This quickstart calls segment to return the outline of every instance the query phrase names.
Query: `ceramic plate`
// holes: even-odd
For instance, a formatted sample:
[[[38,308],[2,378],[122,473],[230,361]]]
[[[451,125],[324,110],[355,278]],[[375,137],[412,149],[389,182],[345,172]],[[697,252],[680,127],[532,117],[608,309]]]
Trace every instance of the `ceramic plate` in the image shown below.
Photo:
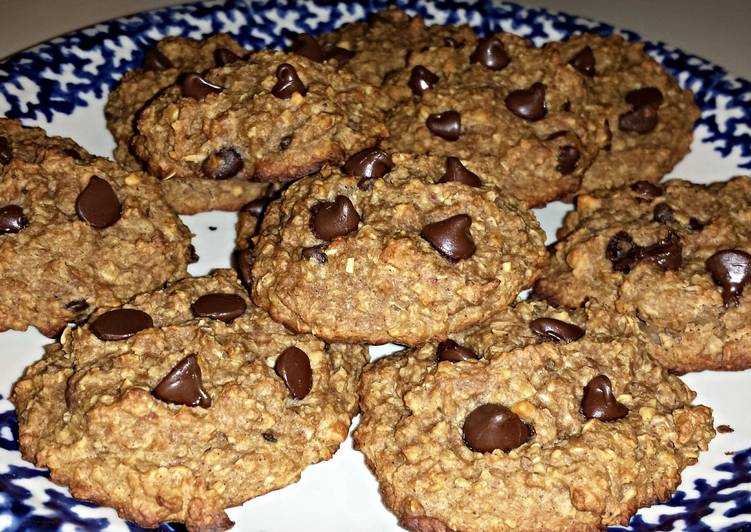
[[[124,72],[140,65],[144,50],[163,37],[176,34],[198,39],[215,32],[229,32],[248,48],[281,47],[292,32],[321,33],[384,8],[387,2],[311,3],[240,1],[224,3],[201,3],[139,14],[92,26],[22,52],[0,64],[0,114],[21,119],[27,124],[45,127],[50,133],[72,137],[95,154],[109,156],[115,145],[105,127],[103,108],[107,93]],[[735,432],[718,434],[696,465],[685,470],[680,488],[669,502],[640,511],[627,529],[751,530],[751,420],[751,371],[730,373],[706,372],[684,376],[687,383],[698,392],[697,401],[715,409],[715,425],[728,424]],[[311,531],[398,531],[397,519],[381,504],[377,483],[348,439],[331,460],[308,468],[298,483],[253,500],[228,512],[239,530],[266,531],[306,530]],[[14,410],[5,398],[25,367],[41,356],[46,339],[34,330],[0,333],[0,528],[7,530],[72,529],[138,530],[135,526],[119,519],[113,510],[75,501],[65,489],[50,483],[47,473],[20,459]],[[751,84],[702,59],[660,43],[646,43],[646,50],[695,93],[702,111],[690,155],[670,174],[704,183],[751,171]],[[506,3],[469,4],[441,0],[418,2],[397,1],[397,5],[434,23],[468,23],[480,33],[507,31],[532,39],[536,44],[561,39],[575,32],[618,33],[633,41],[640,38],[634,33],[584,19]],[[190,266],[190,274],[201,275],[216,267],[227,267],[233,245],[235,214],[214,212],[183,218],[195,234],[194,244],[202,261]],[[557,203],[536,211],[549,235],[553,234],[569,206]],[[373,357],[388,352],[380,348],[371,350]],[[163,530],[181,528],[163,524]]]

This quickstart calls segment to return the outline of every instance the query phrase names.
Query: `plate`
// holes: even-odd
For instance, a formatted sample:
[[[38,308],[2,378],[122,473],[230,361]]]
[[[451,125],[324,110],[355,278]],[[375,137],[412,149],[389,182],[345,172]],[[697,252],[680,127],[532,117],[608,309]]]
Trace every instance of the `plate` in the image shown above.
[[[147,12],[99,24],[50,41],[16,55],[0,64],[0,114],[47,128],[50,133],[72,137],[96,155],[110,156],[114,144],[104,125],[103,108],[107,93],[124,72],[140,65],[143,51],[163,36],[176,35],[199,38],[215,32],[229,32],[248,48],[282,47],[291,32],[324,32],[386,7],[387,2],[269,2],[239,1],[223,3],[207,2]],[[734,530],[751,529],[751,419],[746,409],[751,402],[751,370],[731,373],[705,372],[684,376],[686,383],[698,392],[697,401],[715,409],[715,423],[729,425],[735,432],[719,433],[697,464],[684,471],[682,485],[669,502],[639,511],[628,527],[615,527],[611,530]],[[22,460],[18,451],[16,421],[12,405],[5,398],[25,367],[41,356],[46,339],[34,330],[0,333],[0,528],[8,530],[64,529],[109,530],[139,530],[118,518],[114,510],[71,499],[68,491],[48,481],[48,473]],[[397,519],[381,504],[377,483],[348,439],[330,461],[308,467],[298,483],[255,499],[227,512],[239,530],[266,531],[309,530],[398,531]],[[646,42],[646,50],[676,76],[682,86],[692,89],[702,110],[690,155],[670,174],[702,183],[751,172],[751,84],[700,58],[658,42]],[[582,31],[623,35],[630,40],[639,40],[638,34],[589,20],[506,3],[468,3],[437,1],[397,1],[397,5],[434,23],[468,23],[480,33],[507,31],[532,39],[537,45]],[[213,212],[183,218],[195,234],[194,243],[201,260],[189,268],[190,274],[201,275],[215,268],[228,266],[233,243],[236,214]],[[569,205],[554,203],[536,212],[548,234],[553,235]],[[391,352],[389,347],[370,348],[373,357]],[[162,530],[176,530],[181,526],[163,525]]]

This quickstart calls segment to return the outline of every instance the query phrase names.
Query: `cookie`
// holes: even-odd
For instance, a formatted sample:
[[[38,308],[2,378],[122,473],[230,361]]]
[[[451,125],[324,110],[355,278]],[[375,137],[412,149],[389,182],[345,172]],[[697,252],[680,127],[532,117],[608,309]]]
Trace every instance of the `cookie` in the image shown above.
[[[347,176],[332,167],[292,184],[279,200],[268,206],[253,255],[253,300],[275,319],[295,331],[310,332],[329,341],[377,344],[392,342],[409,345],[443,337],[483,321],[515,299],[516,295],[535,280],[544,255],[543,234],[535,217],[512,197],[504,195],[493,186],[475,187],[456,181],[440,183],[422,180],[417,172],[412,175],[408,157],[400,171],[415,178],[391,181],[389,177],[376,178],[378,165],[346,163]]]
[[[185,277],[190,256],[190,233],[164,200],[157,180],[145,174],[124,170],[113,162],[83,153],[77,159],[49,145],[57,143],[64,146],[68,141],[44,138],[40,130],[20,130],[20,137],[10,134],[11,158],[3,167],[0,182],[0,329],[24,330],[31,324],[48,336],[56,335],[68,321],[81,321],[98,307],[119,304],[136,294],[160,287],[166,282]],[[33,137],[40,147],[36,156],[27,141]]]
[[[82,161],[91,160],[92,156],[72,139],[56,136],[48,136],[42,128],[23,126],[20,121],[0,117],[0,171],[14,159],[36,164],[45,158],[46,153],[51,151]]]
[[[232,525],[223,509],[295,482],[308,465],[330,458],[344,439],[357,408],[356,382],[367,359],[367,348],[326,344],[310,335],[295,335],[270,319],[267,314],[253,305],[232,271],[222,269],[206,277],[186,279],[157,292],[137,296],[124,307],[97,314],[87,326],[65,330],[61,342],[48,347],[43,358],[29,368],[13,388],[12,399],[18,412],[20,444],[23,456],[41,467],[49,468],[52,481],[68,486],[75,497],[114,507],[121,516],[147,528],[174,521],[185,523],[190,530],[219,530]]]
[[[510,34],[503,33],[483,39],[477,38],[461,47],[445,46],[430,47],[410,54],[406,68],[386,82],[385,90],[400,102],[388,120],[389,137],[382,143],[386,150],[455,157],[492,166],[494,183],[503,189],[508,188],[528,206],[540,206],[550,201],[570,196],[578,189],[581,177],[597,155],[600,145],[605,144],[604,110],[592,102],[582,77],[567,65],[556,51],[537,49],[524,39]]]
[[[751,318],[751,303],[743,293],[751,268],[751,232],[748,221],[751,216],[751,178],[737,177],[727,182],[701,185],[674,179],[660,186],[645,181],[610,191],[603,190],[579,196],[576,209],[566,217],[544,272],[535,289],[536,293],[560,306],[577,307],[589,301],[603,307],[638,316],[642,328],[663,351],[658,357],[668,368],[679,373],[706,369],[733,370],[751,367],[751,346],[747,324]]]
[[[596,530],[612,525],[625,525],[638,508],[667,499],[679,484],[681,471],[694,462],[714,435],[710,408],[690,405],[696,394],[649,356],[638,338],[586,332],[563,320],[552,327],[553,332],[569,329],[558,341],[537,332],[547,330],[538,320],[553,319],[553,309],[522,303],[517,310],[498,315],[488,327],[454,337],[453,345],[431,343],[381,359],[365,368],[360,384],[362,420],[354,435],[355,447],[364,453],[367,465],[378,478],[383,501],[406,529],[415,531]],[[522,333],[504,335],[504,330]]]
[[[668,72],[645,52],[643,43],[630,43],[616,35],[606,37],[590,34],[576,35],[565,42],[549,43],[545,48],[559,51],[564,59],[586,84],[595,101],[607,110],[606,116],[609,140],[583,176],[581,191],[586,192],[601,188],[613,188],[642,180],[657,182],[667,173],[689,152],[693,134],[693,126],[700,113],[690,90],[683,90]]]

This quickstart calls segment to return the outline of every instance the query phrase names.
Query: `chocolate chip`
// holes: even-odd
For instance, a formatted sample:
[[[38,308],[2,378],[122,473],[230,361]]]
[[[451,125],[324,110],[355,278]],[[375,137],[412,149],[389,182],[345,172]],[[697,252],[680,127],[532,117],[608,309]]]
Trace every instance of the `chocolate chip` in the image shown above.
[[[452,340],[448,339],[441,342],[437,345],[436,356],[438,361],[445,361],[456,362],[479,359],[474,351],[466,347],[460,345]]]
[[[199,297],[191,306],[192,313],[196,317],[206,317],[228,323],[245,313],[247,305],[244,299],[240,296],[236,294],[216,293],[211,293]]]
[[[460,113],[454,110],[450,110],[439,113],[430,114],[426,120],[426,126],[433,134],[446,140],[453,141],[457,140],[461,133],[461,117]]]
[[[491,70],[498,71],[506,67],[510,61],[509,57],[502,42],[494,37],[488,37],[479,40],[477,46],[470,56],[470,63],[478,63]]]
[[[270,198],[264,198],[258,198],[248,203],[243,207],[242,211],[247,213],[257,218],[262,217],[264,213],[266,208],[270,202]]]
[[[422,229],[421,233],[421,237],[428,241],[431,245],[443,255],[449,259],[455,261],[468,258],[474,254],[476,247],[470,232],[470,228],[472,221],[471,217],[466,214],[458,214],[443,220],[425,225]]]
[[[664,270],[669,271],[675,271],[679,269],[682,263],[682,247],[679,236],[671,230],[665,238],[656,243],[641,249],[639,256],[639,260],[649,260]]]
[[[446,170],[442,177],[439,179],[438,183],[457,182],[462,183],[471,187],[480,187],[482,183],[479,177],[464,166],[458,158],[454,157],[447,157],[446,162]]]
[[[614,421],[626,417],[629,411],[627,407],[619,402],[617,400],[613,393],[611,381],[606,375],[598,375],[590,380],[588,384],[584,387],[584,393],[581,404],[581,412],[588,419],[597,419],[601,421]]]
[[[636,89],[628,92],[625,97],[625,101],[635,109],[640,109],[646,107],[659,107],[663,101],[663,96],[660,90],[655,87],[643,87],[645,88]]]
[[[328,44],[323,46],[324,59],[327,60],[333,59],[337,62],[339,67],[344,65],[353,58],[356,54],[355,52],[342,47],[341,47]]]
[[[236,54],[232,51],[226,48],[221,47],[214,50],[214,56],[215,62],[218,67],[222,67],[237,61],[241,60],[241,57]]]
[[[16,205],[7,205],[0,208],[0,234],[6,234],[17,233],[29,225],[29,223],[21,207]]]
[[[564,145],[559,148],[559,152],[557,158],[557,163],[556,170],[562,175],[569,175],[576,169],[576,165],[580,157],[580,152],[576,147],[569,145]]]
[[[252,290],[252,285],[253,281],[252,274],[252,268],[253,262],[252,249],[246,248],[247,249],[235,250],[234,254],[235,264],[237,270],[241,281],[244,287],[248,290]]]
[[[545,85],[539,82],[537,82],[527,89],[522,89],[513,91],[506,96],[505,103],[508,109],[515,115],[528,121],[537,121],[543,118],[547,113],[547,107],[545,99]]]
[[[313,259],[317,261],[322,264],[327,263],[328,258],[324,251],[325,245],[320,245],[304,248],[301,253],[302,257],[307,260]]]
[[[10,143],[6,137],[0,136],[0,164],[6,165],[10,163],[12,159],[12,151]]]
[[[89,303],[85,299],[81,298],[81,299],[72,300],[65,305],[65,308],[75,313],[79,313],[84,311],[89,308]]]
[[[261,433],[264,440],[270,443],[276,443],[277,439],[273,433],[269,431]]]
[[[659,203],[654,207],[653,212],[653,221],[666,225],[674,221],[674,212],[672,208],[666,203]]]
[[[751,280],[751,255],[744,251],[736,249],[725,249],[717,252],[707,259],[705,265],[706,269],[716,284],[722,287],[722,295],[725,307],[733,307],[739,305],[744,286]]]
[[[553,318],[543,317],[531,321],[529,325],[531,330],[536,334],[550,340],[563,343],[569,343],[577,340],[584,336],[585,331],[576,325]]]
[[[315,38],[307,33],[303,33],[296,36],[291,46],[291,52],[298,55],[305,57],[315,62],[322,63],[325,59],[325,55],[323,49]]]
[[[271,91],[274,96],[281,99],[289,99],[296,92],[303,96],[307,95],[307,88],[299,77],[294,67],[286,62],[277,67],[276,73],[277,81]]]
[[[188,250],[189,253],[188,262],[192,264],[198,262],[200,258],[197,253],[195,248],[194,245],[190,244]]]
[[[367,182],[374,179],[381,178],[393,169],[393,162],[389,154],[383,150],[378,148],[373,147],[367,148],[351,156],[345,163],[342,168],[342,172],[348,175],[355,176],[362,178],[358,186],[363,190],[368,190],[372,187],[372,183]]]
[[[658,116],[656,107],[647,106],[624,113],[619,116],[619,128],[625,132],[632,132],[640,134],[645,134],[651,132],[656,126],[658,122]]]
[[[689,220],[688,224],[688,228],[693,231],[702,231],[705,226],[706,225],[699,220],[693,217],[692,216]]]
[[[211,83],[198,74],[199,73],[186,73],[181,75],[178,81],[181,91],[182,97],[189,97],[199,101],[203,100],[208,95],[212,93],[222,93],[223,87],[219,85]]]
[[[466,417],[463,427],[463,440],[472,451],[485,453],[492,452],[497,449],[508,452],[526,443],[533,435],[533,430],[529,425],[520,419],[518,415],[502,405],[489,403],[477,407]]]
[[[240,172],[243,168],[244,164],[241,156],[234,148],[228,147],[224,147],[214,152],[205,159],[202,164],[202,172],[206,178],[220,180],[232,178]]]
[[[81,161],[83,160],[81,155],[77,150],[70,148],[66,148],[64,149],[63,150],[63,154],[77,161]]]
[[[195,355],[189,355],[181,360],[157,385],[151,392],[153,396],[164,402],[192,407],[199,406],[206,408],[211,406],[211,398],[203,388],[201,370]]]
[[[582,74],[589,77],[593,77],[596,73],[595,66],[595,58],[591,47],[587,45],[578,52],[569,62],[569,64]]]
[[[157,47],[153,47],[146,52],[144,56],[143,67],[145,70],[158,71],[174,68],[174,66],[170,60],[163,53],[159,51]]]
[[[655,184],[643,180],[635,183],[631,185],[631,190],[632,190],[639,195],[646,198],[653,198],[661,196],[663,193],[661,187]]]
[[[422,65],[416,65],[411,71],[410,77],[407,84],[415,95],[420,95],[427,90],[434,86],[439,80],[438,76]]]
[[[312,206],[310,210],[311,214],[309,225],[314,235],[321,240],[331,240],[337,237],[343,236],[356,230],[360,221],[360,217],[351,201],[346,196],[338,195],[333,202],[320,202]]]
[[[285,383],[293,398],[298,399],[304,398],[310,391],[312,387],[312,371],[308,355],[303,351],[296,347],[287,347],[277,359],[275,363],[275,370],[277,374]]]
[[[107,181],[96,176],[92,176],[87,185],[80,193],[77,198],[75,204],[77,215],[81,220],[86,222],[92,227],[100,229],[108,227],[117,222],[121,216],[121,204],[115,192],[111,186]]]
[[[283,137],[282,137],[279,143],[279,151],[283,151],[287,150],[291,143],[293,139],[293,135],[288,135]]]
[[[91,332],[101,340],[106,341],[113,341],[122,340],[132,336],[142,330],[153,327],[153,321],[149,314],[137,309],[115,309],[104,313],[97,317],[90,325]]]
[[[611,262],[614,271],[628,273],[638,260],[638,253],[639,247],[628,233],[624,231],[618,231],[609,241],[606,248],[605,255]]]

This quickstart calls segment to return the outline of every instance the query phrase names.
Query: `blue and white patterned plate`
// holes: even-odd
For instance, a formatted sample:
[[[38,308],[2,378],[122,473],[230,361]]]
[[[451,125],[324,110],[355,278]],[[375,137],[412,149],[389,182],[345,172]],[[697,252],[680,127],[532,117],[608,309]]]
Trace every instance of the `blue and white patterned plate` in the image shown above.
[[[125,71],[140,65],[143,51],[164,35],[182,35],[198,39],[212,32],[229,32],[248,48],[282,47],[289,32],[309,31],[315,34],[364,17],[369,12],[383,9],[388,2],[298,2],[238,0],[225,3],[208,2],[144,13],[93,26],[59,38],[20,53],[0,65],[0,113],[72,138],[96,154],[110,155],[114,144],[104,126],[103,107],[107,93]],[[730,425],[735,432],[719,434],[697,464],[685,471],[680,489],[669,502],[640,511],[626,530],[751,530],[751,420],[747,405],[751,404],[751,371],[728,373],[707,372],[685,376],[685,381],[698,392],[698,401],[715,409],[716,424]],[[318,530],[398,531],[396,519],[381,504],[376,482],[348,440],[330,461],[310,467],[299,482],[228,511],[238,529],[258,531]],[[680,80],[681,85],[692,89],[702,110],[691,153],[671,174],[703,183],[751,172],[751,84],[702,59],[659,43],[647,43],[646,49]],[[106,529],[138,530],[118,518],[113,510],[75,501],[66,490],[49,482],[46,473],[19,458],[15,417],[11,403],[0,397],[0,530]],[[397,5],[436,23],[468,23],[481,33],[505,30],[530,38],[537,44],[566,37],[575,32],[618,33],[637,41],[638,35],[584,19],[506,3],[465,3],[441,0],[417,2],[400,0]],[[193,242],[202,260],[190,268],[196,276],[228,264],[234,233],[235,214],[213,212],[184,218],[196,236]],[[42,355],[42,346],[50,340],[32,331],[0,333],[0,394],[5,398],[25,367]],[[536,211],[551,236],[568,206],[558,203]],[[370,350],[374,356],[385,353],[385,349]]]

